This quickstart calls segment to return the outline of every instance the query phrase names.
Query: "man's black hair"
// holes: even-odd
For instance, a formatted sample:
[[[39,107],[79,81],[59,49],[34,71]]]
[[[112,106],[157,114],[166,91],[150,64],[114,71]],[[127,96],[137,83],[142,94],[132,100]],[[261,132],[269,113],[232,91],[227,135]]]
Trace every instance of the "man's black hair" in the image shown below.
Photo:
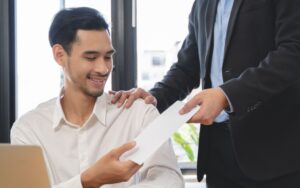
[[[100,12],[92,8],[84,7],[78,8],[69,8],[60,10],[55,16],[49,30],[49,40],[51,47],[56,44],[60,44],[69,55],[71,49],[71,45],[76,39],[77,32],[79,29],[88,30],[108,30],[108,25],[104,18]]]

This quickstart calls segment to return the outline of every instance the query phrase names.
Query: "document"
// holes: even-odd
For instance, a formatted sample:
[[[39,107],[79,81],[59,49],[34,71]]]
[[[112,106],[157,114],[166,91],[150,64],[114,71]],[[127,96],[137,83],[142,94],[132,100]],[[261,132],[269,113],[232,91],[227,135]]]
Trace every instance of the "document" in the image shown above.
[[[126,152],[121,156],[120,160],[131,160],[136,163],[140,165],[144,163],[157,149],[171,137],[173,133],[177,130],[193,116],[200,108],[199,106],[196,107],[188,113],[181,115],[179,114],[179,110],[184,106],[184,102],[178,101],[172,105],[153,121],[149,124],[147,128],[142,131],[136,138],[136,146],[131,150]]]

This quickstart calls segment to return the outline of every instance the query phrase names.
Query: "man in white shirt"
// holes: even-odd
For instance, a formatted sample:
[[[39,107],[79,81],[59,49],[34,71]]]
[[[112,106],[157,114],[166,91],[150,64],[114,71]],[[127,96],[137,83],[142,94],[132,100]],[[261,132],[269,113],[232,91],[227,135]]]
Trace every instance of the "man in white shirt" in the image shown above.
[[[49,38],[55,60],[62,68],[64,72],[64,86],[58,98],[55,98],[41,104],[35,109],[27,113],[14,123],[11,133],[11,144],[22,144],[39,145],[43,149],[51,181],[54,187],[63,187],[70,188],[85,187],[94,188],[99,187],[112,188],[135,187],[172,188],[179,188],[184,187],[183,179],[177,165],[176,159],[170,142],[166,143],[141,166],[131,161],[120,161],[119,157],[125,152],[133,148],[135,144],[132,140],[159,114],[154,106],[145,104],[138,100],[131,109],[120,108],[110,103],[111,99],[103,90],[107,79],[112,69],[112,57],[115,50],[113,49],[108,29],[108,25],[99,12],[93,9],[84,7],[60,10],[56,15],[49,30]]]

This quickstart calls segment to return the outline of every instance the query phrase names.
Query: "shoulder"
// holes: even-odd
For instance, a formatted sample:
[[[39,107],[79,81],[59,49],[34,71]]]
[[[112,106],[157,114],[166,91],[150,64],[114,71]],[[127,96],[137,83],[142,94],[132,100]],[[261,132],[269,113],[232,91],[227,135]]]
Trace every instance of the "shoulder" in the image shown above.
[[[138,115],[148,113],[154,113],[158,115],[159,115],[159,113],[157,109],[154,105],[150,104],[146,104],[143,99],[139,99],[135,100],[131,107],[127,109],[123,106],[119,107],[118,108],[116,104],[111,104],[111,99],[113,98],[109,95],[105,93],[106,103],[107,107],[107,111],[117,111],[120,113],[125,113]]]
[[[151,104],[146,104],[143,99],[139,99],[135,101],[130,109],[131,115],[138,120],[139,120],[139,123],[137,124],[136,125],[139,132],[150,124],[155,118],[159,116],[159,112],[155,106]]]
[[[119,107],[118,108],[116,104],[111,104],[110,101],[111,101],[109,97],[107,99],[107,113],[108,117],[107,120],[115,121],[117,120],[121,120],[125,123],[123,123],[123,127],[127,125],[131,127],[135,127],[138,130],[142,128],[157,117],[159,113],[157,109],[154,105],[150,104],[146,104],[143,99],[138,99],[133,103],[131,107],[127,109],[123,106]]]
[[[155,106],[151,104],[146,104],[144,100],[142,99],[138,99],[133,103],[132,108],[132,110],[139,111],[157,111],[157,114],[158,112]]]
[[[58,98],[54,98],[40,104],[35,108],[29,111],[16,120],[13,125],[12,129],[18,128],[19,129],[27,128],[38,125],[40,121],[50,121],[52,117],[56,102],[56,99]]]
[[[159,115],[159,113],[157,109],[154,105],[150,104],[146,104],[143,99],[137,99],[132,105],[129,109],[127,109],[130,113],[136,116],[138,116],[144,119],[153,119]]]

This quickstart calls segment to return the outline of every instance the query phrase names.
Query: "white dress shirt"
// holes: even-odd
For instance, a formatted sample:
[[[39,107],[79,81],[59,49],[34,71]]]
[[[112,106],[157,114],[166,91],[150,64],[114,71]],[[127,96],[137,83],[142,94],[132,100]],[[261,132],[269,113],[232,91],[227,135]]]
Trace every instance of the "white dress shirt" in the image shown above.
[[[133,140],[159,113],[153,105],[147,105],[141,100],[137,100],[130,109],[120,108],[110,103],[110,96],[104,93],[96,102],[92,113],[89,118],[82,127],[73,124],[67,121],[64,115],[59,98],[55,98],[39,105],[37,108],[27,113],[15,122],[11,131],[11,144],[17,144],[38,145],[42,147],[51,183],[56,188],[82,188],[80,174],[92,165],[102,156],[114,148],[118,147],[127,142]],[[113,184],[102,186],[104,188],[123,188],[127,187],[142,188],[180,188],[184,187],[183,179],[177,165],[177,161],[170,141],[168,141],[152,156],[148,159],[140,170],[128,182]]]

